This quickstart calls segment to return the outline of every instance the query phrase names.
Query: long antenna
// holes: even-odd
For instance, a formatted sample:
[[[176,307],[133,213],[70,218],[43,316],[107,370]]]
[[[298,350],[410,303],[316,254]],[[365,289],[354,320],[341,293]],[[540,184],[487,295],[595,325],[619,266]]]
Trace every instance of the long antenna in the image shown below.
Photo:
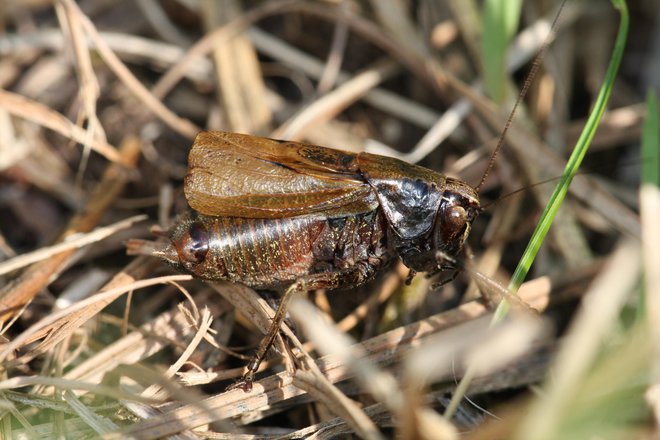
[[[526,78],[520,93],[509,115],[498,140],[498,142],[479,183],[475,188],[477,194],[485,182],[490,172],[494,166],[496,158],[504,143],[507,132],[511,125],[518,107],[526,95],[541,65],[541,63],[549,47],[551,41],[551,37],[555,32],[558,20],[564,7],[566,0],[562,0],[557,13],[553,20],[549,36],[547,37],[535,58],[529,73]]]

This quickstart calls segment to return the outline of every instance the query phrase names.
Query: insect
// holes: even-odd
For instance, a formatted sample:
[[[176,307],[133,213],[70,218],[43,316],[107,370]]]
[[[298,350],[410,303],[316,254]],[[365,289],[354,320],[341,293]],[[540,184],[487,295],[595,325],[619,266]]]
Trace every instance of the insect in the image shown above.
[[[352,153],[299,142],[283,141],[229,132],[201,132],[190,150],[188,173],[184,181],[184,192],[192,211],[180,217],[167,234],[169,241],[163,244],[132,240],[128,244],[128,254],[144,254],[159,257],[181,270],[206,280],[227,280],[259,289],[285,290],[269,330],[259,346],[239,384],[246,391],[251,389],[253,377],[277,335],[285,317],[288,301],[297,289],[334,289],[358,286],[373,278],[379,270],[398,258],[413,272],[436,273],[447,270],[457,272],[454,263],[469,234],[473,222],[481,210],[478,193],[494,163],[517,108],[527,91],[548,45],[546,41],[536,59],[504,127],[480,183],[475,187],[428,169],[393,158],[366,153]]]
[[[480,209],[477,191],[467,184],[425,168],[388,157],[365,153],[352,153],[299,142],[282,141],[228,132],[211,131],[198,134],[189,155],[189,169],[184,181],[184,193],[193,212],[182,215],[168,233],[169,241],[161,245],[134,239],[128,245],[129,254],[147,254],[159,257],[181,270],[206,280],[227,280],[259,289],[286,290],[270,330],[262,342],[241,383],[244,389],[250,389],[253,376],[277,334],[284,316],[287,300],[296,288],[313,289],[337,289],[357,286],[373,278],[377,271],[399,257],[412,271],[435,273],[455,269],[448,257],[455,257],[461,250]]]

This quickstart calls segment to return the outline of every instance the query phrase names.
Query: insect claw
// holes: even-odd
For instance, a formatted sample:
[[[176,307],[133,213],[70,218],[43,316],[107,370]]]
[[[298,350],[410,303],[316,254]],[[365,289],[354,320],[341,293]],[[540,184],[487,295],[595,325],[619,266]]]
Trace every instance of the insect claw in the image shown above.
[[[240,388],[246,393],[250,392],[253,388],[253,384],[252,379],[244,379],[239,385]]]
[[[236,389],[242,389],[245,393],[250,392],[253,388],[253,382],[254,376],[253,372],[249,371],[239,380],[230,385],[226,389],[226,391],[230,391]]]
[[[410,269],[408,274],[404,282],[407,286],[411,285],[412,282],[417,273],[417,271]]]

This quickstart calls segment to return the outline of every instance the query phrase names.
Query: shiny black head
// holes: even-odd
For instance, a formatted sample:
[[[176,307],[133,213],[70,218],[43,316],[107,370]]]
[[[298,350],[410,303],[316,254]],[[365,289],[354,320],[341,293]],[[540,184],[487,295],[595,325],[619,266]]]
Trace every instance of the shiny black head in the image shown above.
[[[451,261],[442,256],[453,258],[459,254],[470,232],[472,223],[478,215],[481,210],[477,193],[473,188],[465,183],[455,179],[447,178],[430,235],[412,240],[402,241],[398,250],[404,263],[410,268],[419,272],[436,272],[441,268],[455,267]]]

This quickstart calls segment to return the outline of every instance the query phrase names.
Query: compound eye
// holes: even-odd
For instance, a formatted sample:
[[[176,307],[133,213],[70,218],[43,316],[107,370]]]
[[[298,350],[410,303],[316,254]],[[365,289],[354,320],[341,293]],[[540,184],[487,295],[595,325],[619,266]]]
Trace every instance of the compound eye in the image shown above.
[[[467,212],[462,206],[458,205],[453,205],[448,208],[447,213],[447,218],[446,220],[448,225],[452,231],[462,231],[465,226],[467,222]]]
[[[186,256],[187,261],[194,264],[199,264],[203,262],[209,249],[209,240],[208,231],[202,223],[197,222],[190,225],[188,232],[188,237],[185,241],[183,251]]]

